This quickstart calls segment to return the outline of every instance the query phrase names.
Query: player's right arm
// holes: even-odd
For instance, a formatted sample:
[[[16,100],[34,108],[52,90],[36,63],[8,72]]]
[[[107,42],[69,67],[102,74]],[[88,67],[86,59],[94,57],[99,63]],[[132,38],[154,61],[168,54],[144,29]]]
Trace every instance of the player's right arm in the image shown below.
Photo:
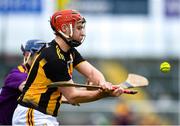
[[[110,89],[112,88],[112,84],[109,82],[107,82],[103,74],[97,69],[87,61],[85,60],[84,59],[79,52],[75,49],[74,50],[74,64],[73,64],[75,69],[85,77],[86,77],[86,78],[88,81],[93,83],[93,85],[98,85],[102,86],[103,89]]]
[[[118,88],[113,91],[107,91],[99,89],[100,90],[94,90],[92,91],[88,90],[84,90],[78,89],[74,87],[59,87],[59,90],[68,101],[70,104],[74,104],[83,103],[90,102],[98,100],[102,98],[109,97],[115,97],[121,95],[123,91],[122,89]]]

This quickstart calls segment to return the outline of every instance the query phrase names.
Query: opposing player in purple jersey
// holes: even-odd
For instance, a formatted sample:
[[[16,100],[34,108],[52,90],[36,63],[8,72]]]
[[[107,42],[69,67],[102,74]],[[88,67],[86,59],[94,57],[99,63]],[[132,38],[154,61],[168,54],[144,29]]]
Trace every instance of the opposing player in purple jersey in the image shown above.
[[[11,70],[9,74],[5,78],[3,87],[0,90],[0,125],[11,125],[12,123],[12,119],[13,113],[18,103],[17,104],[17,99],[20,95],[23,89],[27,76],[28,70],[29,72],[30,67],[36,56],[40,50],[45,44],[45,42],[41,40],[30,40],[26,42],[25,47],[21,45],[21,49],[23,53],[24,59],[24,63]]]

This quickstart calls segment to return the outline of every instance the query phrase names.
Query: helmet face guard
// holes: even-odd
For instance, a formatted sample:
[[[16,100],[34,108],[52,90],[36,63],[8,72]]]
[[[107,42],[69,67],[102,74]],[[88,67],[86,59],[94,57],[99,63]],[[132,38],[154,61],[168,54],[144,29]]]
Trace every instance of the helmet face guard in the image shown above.
[[[73,40],[72,35],[73,37],[73,28],[75,28],[75,24],[78,22],[82,22],[80,23],[85,24],[86,21],[85,21],[84,17],[81,16],[80,13],[74,10],[62,10],[64,11],[59,11],[53,14],[53,15],[50,20],[50,22],[51,26],[54,31],[56,35],[58,35],[71,47],[76,47],[78,46],[83,42],[84,38],[80,41]],[[70,33],[71,34],[67,35],[62,31],[62,27],[63,25],[67,25],[70,29]]]

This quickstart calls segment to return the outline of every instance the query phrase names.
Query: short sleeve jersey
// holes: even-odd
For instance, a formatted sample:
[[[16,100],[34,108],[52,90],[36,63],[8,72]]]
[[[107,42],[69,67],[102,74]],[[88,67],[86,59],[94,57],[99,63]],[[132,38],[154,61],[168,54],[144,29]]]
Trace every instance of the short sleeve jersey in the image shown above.
[[[37,57],[30,70],[25,87],[23,91],[23,93],[19,99],[19,104],[20,104],[27,107],[33,108],[42,112],[42,113],[49,114],[53,116],[57,116],[57,114],[59,107],[61,103],[61,98],[62,94],[58,91],[58,88],[48,88],[46,87],[52,83],[52,82],[63,81],[67,81],[71,79],[72,77],[73,68],[77,66],[79,64],[84,61],[83,57],[80,54],[75,48],[71,48],[68,52],[64,52],[55,41],[54,39],[50,44],[49,42],[49,47],[44,48]]]

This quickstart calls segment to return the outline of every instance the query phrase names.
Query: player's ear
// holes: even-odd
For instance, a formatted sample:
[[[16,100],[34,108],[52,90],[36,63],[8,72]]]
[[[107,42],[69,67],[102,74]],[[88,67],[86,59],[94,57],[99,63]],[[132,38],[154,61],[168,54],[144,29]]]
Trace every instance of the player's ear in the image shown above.
[[[65,24],[63,24],[62,27],[62,31],[63,33],[67,33],[68,31],[68,26]]]

